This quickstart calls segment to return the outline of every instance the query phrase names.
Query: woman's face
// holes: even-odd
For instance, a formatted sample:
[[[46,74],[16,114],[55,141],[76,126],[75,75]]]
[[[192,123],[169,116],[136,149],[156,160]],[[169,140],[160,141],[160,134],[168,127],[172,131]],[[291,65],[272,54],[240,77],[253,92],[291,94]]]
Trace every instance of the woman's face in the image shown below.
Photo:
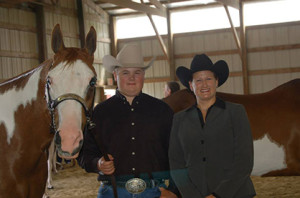
[[[216,90],[218,83],[218,81],[215,76],[214,73],[208,70],[206,70],[202,71],[194,72],[192,81],[189,82],[190,85],[190,89],[193,91],[197,98],[197,101],[206,101],[215,100],[216,96]]]

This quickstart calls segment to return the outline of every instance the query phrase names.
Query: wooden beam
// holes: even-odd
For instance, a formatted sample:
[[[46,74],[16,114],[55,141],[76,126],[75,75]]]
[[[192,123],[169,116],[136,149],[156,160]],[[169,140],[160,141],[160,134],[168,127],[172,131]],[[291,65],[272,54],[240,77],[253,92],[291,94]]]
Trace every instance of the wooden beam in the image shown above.
[[[161,17],[166,17],[166,14],[164,13],[160,10],[156,8],[153,8],[149,6],[139,3],[134,2],[129,0],[104,0],[103,2],[111,3],[116,5],[128,8],[139,11],[149,14],[154,15],[163,16]]]
[[[295,67],[297,68],[281,68],[271,69],[255,70],[249,71],[249,73],[251,76],[260,75],[265,75],[276,74],[291,73],[300,72],[300,67]]]
[[[78,21],[79,33],[80,45],[82,49],[85,45],[85,32],[84,15],[83,4],[82,0],[76,0],[78,16],[77,15]]]
[[[166,16],[166,7],[162,5],[159,1],[155,0],[149,0],[150,3],[153,4],[153,5],[164,13],[165,13]]]
[[[92,9],[102,17],[104,17],[105,19],[106,13],[100,6],[97,6],[95,2],[91,0],[83,0],[83,4],[84,3],[88,5],[90,9]]]
[[[0,22],[0,28],[12,30],[16,30],[20,31],[31,32],[35,33],[37,32],[37,28],[35,27],[30,27],[19,24],[13,24],[4,22]]]
[[[42,5],[34,5],[34,8],[36,16],[36,23],[37,33],[38,49],[39,63],[41,63],[45,61],[48,57],[47,56],[47,49],[46,34],[45,15],[44,6]]]
[[[239,1],[241,0],[215,0],[218,2],[222,3],[223,5],[230,6],[237,9],[240,9],[239,5]]]
[[[116,27],[116,17],[112,16],[110,16],[109,19],[110,23],[109,21],[109,35],[111,36],[109,36],[111,40],[111,46],[110,44],[111,49],[110,52],[111,50],[111,55],[115,57],[116,57],[118,52],[117,49],[117,44]]]
[[[143,81],[146,83],[161,82],[166,82],[171,81],[170,77],[159,77],[155,78],[147,78]]]
[[[169,9],[167,9],[167,20],[168,40],[168,50],[169,60],[170,78],[173,82],[174,81],[176,77],[175,73],[176,73],[175,69],[176,69],[175,65],[174,54],[174,37],[171,26],[172,23],[171,18],[171,14]]]
[[[225,10],[228,17],[228,19],[230,23],[232,32],[234,37],[235,42],[237,46],[237,48],[239,52],[240,57],[242,60],[242,53],[241,46],[239,38],[237,34],[236,28],[235,28],[233,23],[229,12],[228,7],[227,5],[224,5]]]
[[[77,11],[73,9],[60,7],[56,6],[52,6],[45,4],[37,4],[39,5],[43,5],[44,7],[44,11],[47,12],[54,14],[62,15],[66,16],[75,17],[73,18],[77,17]]]
[[[5,57],[20,58],[38,59],[39,59],[39,54],[37,53],[20,52],[14,52],[10,51],[0,50],[0,57]]]
[[[162,49],[162,50],[168,61],[170,64],[170,60],[169,59],[167,50],[163,40],[158,31],[151,15],[147,13],[148,19],[149,17],[150,23],[151,23],[154,30],[156,34],[156,36]],[[143,5],[144,1],[142,0],[140,0]]]
[[[249,94],[249,85],[248,70],[248,66],[247,51],[246,34],[246,30],[244,22],[244,6],[242,2],[239,3],[240,9],[239,7],[240,25],[240,37],[242,53],[242,66],[243,78],[243,82],[244,94]]]
[[[147,14],[147,15],[149,19],[156,34],[156,36],[158,40],[163,52],[169,63],[170,63],[170,61],[166,47],[163,40],[156,27],[152,17],[150,14]]]

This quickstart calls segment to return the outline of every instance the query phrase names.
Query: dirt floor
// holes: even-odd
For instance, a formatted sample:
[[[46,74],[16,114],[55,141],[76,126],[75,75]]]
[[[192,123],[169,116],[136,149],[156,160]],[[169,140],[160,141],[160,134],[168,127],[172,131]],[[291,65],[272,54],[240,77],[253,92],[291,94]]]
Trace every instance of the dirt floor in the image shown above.
[[[87,173],[76,165],[73,167],[66,165],[63,170],[59,170],[59,172],[53,176],[53,183],[54,189],[47,190],[47,194],[52,198],[96,198],[99,185],[96,174]],[[252,179],[254,183],[257,194],[256,198],[300,198],[300,176],[296,177],[261,177],[254,176]]]

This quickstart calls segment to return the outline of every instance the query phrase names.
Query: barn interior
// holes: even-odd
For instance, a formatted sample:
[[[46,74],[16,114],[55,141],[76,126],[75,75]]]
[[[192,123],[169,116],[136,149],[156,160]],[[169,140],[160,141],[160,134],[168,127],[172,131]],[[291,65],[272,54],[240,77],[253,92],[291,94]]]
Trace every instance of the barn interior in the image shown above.
[[[4,81],[31,69],[37,66],[54,55],[51,46],[51,33],[54,26],[60,24],[66,47],[84,47],[85,37],[91,26],[95,28],[97,35],[97,47],[94,57],[94,67],[98,76],[97,86],[96,103],[103,101],[112,95],[117,87],[112,75],[104,70],[102,63],[102,56],[109,54],[115,56],[125,44],[134,43],[141,45],[145,63],[146,64],[154,57],[156,57],[154,65],[147,70],[143,92],[158,98],[164,98],[163,89],[166,82],[171,81],[179,81],[175,73],[177,67],[182,66],[189,67],[191,61],[195,54],[206,53],[215,62],[222,59],[228,63],[230,71],[229,80],[217,91],[236,94],[254,94],[267,92],[291,80],[300,78],[300,17],[299,12],[282,7],[282,12],[275,11],[272,3],[288,3],[297,9],[298,0],[0,0],[0,82]],[[247,24],[249,20],[247,13],[251,6],[260,6],[263,11],[256,10],[261,21],[270,15],[282,18],[289,13],[295,17],[284,21],[267,22],[260,24]],[[280,197],[285,197],[280,193],[287,190],[279,187],[273,194],[264,194],[260,196],[259,191],[257,197]],[[300,196],[300,185],[299,178],[294,178],[293,182],[287,181],[297,189],[294,194]],[[198,14],[214,9],[223,14],[219,16]],[[182,15],[189,15],[193,18],[188,18],[176,26],[176,23]],[[147,23],[146,33],[138,33],[144,26],[139,25],[143,23]],[[212,26],[220,21],[227,24],[224,26]],[[210,18],[215,18],[215,22],[211,22]],[[175,27],[182,27],[178,32]],[[162,28],[158,21],[163,23]],[[266,14],[259,16],[261,12]],[[192,28],[187,31],[182,30]],[[139,18],[142,22],[138,23]]]
[[[104,93],[111,95],[116,87],[111,75],[102,68],[102,56],[109,54],[115,56],[121,47],[128,43],[136,43],[142,46],[145,64],[153,57],[157,57],[154,65],[146,73],[145,87],[142,91],[158,98],[162,98],[164,84],[168,81],[178,81],[175,72],[176,68],[181,65],[188,67],[192,58],[196,54],[205,53],[210,56],[213,62],[222,59],[226,61],[230,68],[230,76],[228,82],[217,91],[239,94],[252,94],[266,92],[290,80],[300,77],[299,37],[300,25],[298,15],[290,11],[296,17],[290,21],[248,26],[244,22],[250,19],[245,18],[245,7],[260,3],[262,8],[271,12],[272,4],[266,4],[274,1],[256,0],[219,0],[215,1],[191,0],[134,0],[86,0],[82,1],[76,0],[35,0],[30,1],[22,0],[1,0],[0,5],[1,12],[0,19],[1,40],[0,59],[0,82],[35,67],[45,60],[53,56],[50,44],[51,31],[58,22],[61,26],[66,46],[84,47],[84,38],[91,25],[97,30],[97,49],[95,55],[94,66],[98,75],[98,87],[97,102],[101,101],[108,97]],[[223,13],[214,20],[227,23],[225,28],[216,27],[206,28],[204,22],[215,16],[210,16],[203,18],[196,14],[212,9],[219,9],[217,13]],[[141,28],[137,27],[131,31],[133,36],[120,36],[120,33],[125,32],[127,26],[137,24],[133,19],[140,19],[149,26],[144,37],[138,35]],[[179,27],[188,24],[180,29],[195,28],[189,32],[174,33],[176,24],[172,17],[178,21],[182,13],[187,16],[190,11],[195,19],[188,17],[186,22],[181,22]],[[163,21],[164,30],[161,30],[156,18]],[[201,25],[203,30],[197,31]],[[213,25],[209,22],[207,26]],[[282,13],[281,18],[286,14]]]

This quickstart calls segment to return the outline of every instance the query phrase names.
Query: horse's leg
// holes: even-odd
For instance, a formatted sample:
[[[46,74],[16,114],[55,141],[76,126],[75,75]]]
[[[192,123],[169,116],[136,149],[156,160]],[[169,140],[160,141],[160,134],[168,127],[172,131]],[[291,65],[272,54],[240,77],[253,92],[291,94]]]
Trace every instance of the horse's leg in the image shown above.
[[[47,187],[49,189],[53,189],[52,180],[52,171],[57,172],[56,167],[56,153],[54,139],[51,143],[51,144],[48,150],[48,161],[47,159],[48,170]]]
[[[41,156],[39,160],[35,169],[34,173],[32,173],[30,179],[29,177],[30,191],[30,198],[42,198],[45,192],[47,179],[48,174],[47,167],[47,154],[45,151]]]

